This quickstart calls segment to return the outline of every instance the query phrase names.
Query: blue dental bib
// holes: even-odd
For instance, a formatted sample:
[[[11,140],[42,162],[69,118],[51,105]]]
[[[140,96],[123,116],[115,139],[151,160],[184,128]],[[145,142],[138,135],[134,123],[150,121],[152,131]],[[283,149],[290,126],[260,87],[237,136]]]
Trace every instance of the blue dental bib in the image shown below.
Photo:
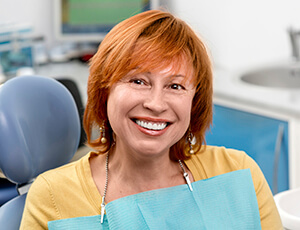
[[[101,215],[58,220],[48,222],[48,226],[49,230],[84,229],[103,229],[120,230],[125,229],[136,230],[177,229],[187,229],[191,230],[195,229],[208,230],[214,229],[219,230],[246,230],[261,229],[259,211],[255,192],[250,170],[244,169],[224,174],[211,178],[194,182],[192,183],[193,191],[192,193],[187,185],[182,185],[168,188],[149,191],[121,198],[111,202],[106,205],[106,214],[104,217],[104,223],[100,223]]]

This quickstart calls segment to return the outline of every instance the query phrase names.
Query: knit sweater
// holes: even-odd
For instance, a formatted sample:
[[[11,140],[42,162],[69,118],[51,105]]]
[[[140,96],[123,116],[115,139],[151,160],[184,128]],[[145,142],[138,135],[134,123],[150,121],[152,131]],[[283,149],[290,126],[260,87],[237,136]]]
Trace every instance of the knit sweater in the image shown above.
[[[91,152],[79,160],[56,169],[50,170],[38,176],[28,192],[20,229],[48,229],[47,226],[48,221],[85,216],[99,215],[102,198],[93,180],[89,162],[89,158],[96,153]],[[242,169],[250,169],[256,193],[261,221],[262,229],[270,229],[275,230],[283,229],[279,215],[272,194],[265,178],[258,165],[248,155],[241,151],[219,147],[206,146],[205,150],[193,156],[184,162],[191,172],[195,181],[209,178],[226,173]]]

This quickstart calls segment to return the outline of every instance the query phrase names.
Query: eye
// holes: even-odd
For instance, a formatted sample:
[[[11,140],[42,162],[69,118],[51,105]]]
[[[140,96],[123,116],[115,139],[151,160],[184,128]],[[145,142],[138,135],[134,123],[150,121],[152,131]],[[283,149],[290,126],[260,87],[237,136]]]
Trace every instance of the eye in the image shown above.
[[[170,87],[171,89],[178,90],[184,90],[185,89],[182,85],[178,84],[171,84]]]
[[[140,79],[131,79],[130,82],[131,83],[139,85],[145,85],[146,84],[145,81],[144,81]]]

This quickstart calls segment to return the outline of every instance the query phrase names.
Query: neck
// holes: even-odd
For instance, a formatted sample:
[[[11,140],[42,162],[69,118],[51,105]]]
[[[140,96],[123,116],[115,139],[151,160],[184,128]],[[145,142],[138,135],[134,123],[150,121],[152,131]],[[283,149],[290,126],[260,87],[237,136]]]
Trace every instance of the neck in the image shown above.
[[[161,154],[146,156],[139,154],[135,154],[131,152],[120,151],[117,145],[115,150],[110,153],[109,164],[109,172],[110,178],[114,178],[114,181],[118,181],[127,185],[127,187],[134,188],[139,192],[166,187],[168,187],[179,184],[183,182],[182,171],[178,163],[170,160],[169,155],[169,151]]]

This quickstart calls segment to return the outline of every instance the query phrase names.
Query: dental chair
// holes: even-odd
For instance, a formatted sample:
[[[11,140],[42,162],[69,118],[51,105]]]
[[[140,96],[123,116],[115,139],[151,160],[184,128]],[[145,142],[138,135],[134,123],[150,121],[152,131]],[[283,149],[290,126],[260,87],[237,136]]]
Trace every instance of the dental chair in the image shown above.
[[[47,170],[55,168],[65,164],[69,162],[78,148],[81,127],[77,107],[71,94],[67,88],[57,81],[51,78],[36,76],[20,76],[7,81],[0,88],[0,167],[3,173],[8,180],[16,185],[18,196],[10,200],[0,207],[0,229],[13,230],[18,230],[22,216],[27,192],[31,184],[37,176]]]

